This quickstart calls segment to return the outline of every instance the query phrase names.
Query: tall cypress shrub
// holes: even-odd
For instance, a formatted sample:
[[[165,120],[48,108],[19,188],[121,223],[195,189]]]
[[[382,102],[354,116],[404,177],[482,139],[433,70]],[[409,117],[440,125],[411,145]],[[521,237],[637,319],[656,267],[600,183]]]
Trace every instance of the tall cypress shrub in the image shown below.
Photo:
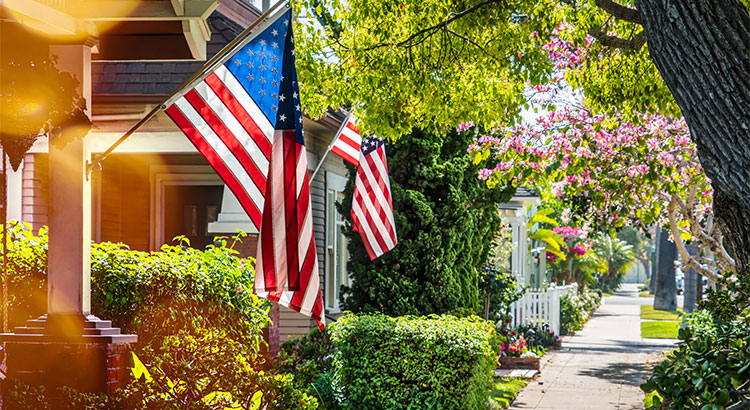
[[[342,287],[344,309],[356,312],[381,312],[391,316],[437,314],[450,312],[475,313],[479,306],[479,270],[486,261],[493,234],[499,227],[498,204],[509,200],[515,191],[512,187],[489,189],[477,177],[479,166],[472,164],[466,149],[471,140],[452,131],[446,135],[434,135],[416,129],[396,142],[386,143],[386,150],[398,240],[398,246],[374,261],[370,261],[359,234],[351,230],[351,207],[356,170],[352,167],[343,202],[337,206],[347,220],[350,259],[347,267],[352,279],[351,287]]]

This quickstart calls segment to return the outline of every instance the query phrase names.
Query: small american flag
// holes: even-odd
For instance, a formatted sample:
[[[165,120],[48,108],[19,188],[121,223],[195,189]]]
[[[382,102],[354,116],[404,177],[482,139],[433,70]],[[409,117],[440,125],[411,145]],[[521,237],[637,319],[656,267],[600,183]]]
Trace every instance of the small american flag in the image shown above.
[[[358,166],[359,155],[362,139],[357,125],[356,124],[356,117],[350,114],[347,118],[339,133],[335,138],[335,141],[331,148],[332,151],[340,156],[345,160],[355,166]]]
[[[352,207],[353,228],[360,234],[371,260],[375,259],[396,246],[397,238],[394,220],[391,194],[384,143],[381,138],[367,138],[362,143],[358,163]]]
[[[265,297],[311,317],[323,327],[322,304],[312,223],[306,153],[302,131],[302,116],[294,57],[291,10],[270,18],[256,35],[247,38],[236,53],[227,56],[224,61],[193,88],[180,94],[166,109],[167,114],[173,119],[217,172],[235,195],[260,232],[255,277],[255,290],[258,296]]]

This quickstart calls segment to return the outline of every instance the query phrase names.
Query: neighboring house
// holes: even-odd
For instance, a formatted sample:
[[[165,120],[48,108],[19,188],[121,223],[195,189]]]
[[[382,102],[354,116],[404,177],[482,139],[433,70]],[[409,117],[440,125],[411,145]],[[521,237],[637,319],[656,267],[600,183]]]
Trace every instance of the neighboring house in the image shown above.
[[[232,194],[185,136],[167,116],[160,113],[134,134],[101,164],[101,169],[92,174],[92,237],[94,241],[122,242],[137,250],[154,251],[180,234],[186,236],[194,247],[201,248],[210,243],[215,235],[232,235],[239,229],[249,234],[240,251],[242,256],[255,257],[258,234]],[[91,65],[93,129],[90,136],[93,154],[103,152],[128,129],[201,67],[203,61],[95,61]],[[314,229],[324,302],[328,314],[339,313],[338,292],[340,284],[348,282],[346,240],[341,232],[343,220],[335,208],[335,202],[341,200],[347,179],[347,171],[343,161],[337,155],[328,155],[311,186]],[[46,139],[37,142],[25,159],[21,169],[10,177],[10,217],[32,223],[35,229],[47,223],[48,180]],[[220,0],[219,7],[206,19],[211,38],[206,45],[206,58],[211,57],[261,15],[260,11],[244,0]],[[318,121],[304,119],[304,132],[310,172],[316,167],[343,119],[344,114],[332,113]],[[308,317],[275,304],[271,314],[275,324],[270,330],[269,341],[273,349],[278,349],[278,342],[306,334],[316,325]]]
[[[500,205],[500,215],[509,222],[512,228],[512,239],[514,246],[509,262],[510,271],[516,276],[519,284],[523,284],[531,288],[541,288],[548,279],[546,273],[546,261],[545,244],[537,240],[529,239],[529,234],[535,228],[527,229],[528,221],[541,203],[541,197],[532,190],[524,187],[519,187],[515,195],[506,203]]]

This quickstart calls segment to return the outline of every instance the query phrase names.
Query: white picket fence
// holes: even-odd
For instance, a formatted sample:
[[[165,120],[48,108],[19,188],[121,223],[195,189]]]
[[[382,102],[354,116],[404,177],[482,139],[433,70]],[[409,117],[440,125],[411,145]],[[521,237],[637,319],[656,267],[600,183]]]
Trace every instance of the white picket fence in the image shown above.
[[[560,299],[564,294],[573,295],[577,293],[577,283],[561,286],[551,286],[546,289],[535,291],[529,290],[517,301],[512,304],[510,312],[511,316],[511,325],[514,327],[522,324],[533,323],[541,325],[545,323],[549,324],[551,329],[556,335],[560,335]]]

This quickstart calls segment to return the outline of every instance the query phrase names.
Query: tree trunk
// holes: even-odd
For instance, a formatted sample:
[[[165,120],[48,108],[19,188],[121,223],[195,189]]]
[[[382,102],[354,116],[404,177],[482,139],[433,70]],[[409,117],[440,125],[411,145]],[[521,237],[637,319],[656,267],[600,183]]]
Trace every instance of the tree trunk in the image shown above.
[[[655,231],[655,245],[654,260],[649,283],[649,294],[655,294],[657,290],[658,281],[659,277],[657,273],[659,265],[659,258],[661,251],[661,244],[660,240],[662,232],[663,231],[657,228]]]
[[[681,110],[696,144],[702,166],[713,182],[715,214],[723,229],[726,248],[735,259],[740,274],[747,275],[750,255],[750,15],[740,0],[635,0],[645,31],[650,54]]]
[[[684,274],[684,280],[683,284],[684,294],[683,311],[687,314],[691,313],[697,308],[697,283],[700,277],[695,269],[690,268]],[[688,253],[692,256],[696,255],[698,251],[697,245],[691,244],[687,246]]]
[[[674,262],[677,257],[677,252],[676,245],[670,240],[667,232],[663,231],[659,236],[659,246],[656,248],[659,250],[658,263],[652,279],[657,279],[655,298],[654,296],[654,310],[675,310],[677,307],[677,294],[675,276],[675,267]]]

